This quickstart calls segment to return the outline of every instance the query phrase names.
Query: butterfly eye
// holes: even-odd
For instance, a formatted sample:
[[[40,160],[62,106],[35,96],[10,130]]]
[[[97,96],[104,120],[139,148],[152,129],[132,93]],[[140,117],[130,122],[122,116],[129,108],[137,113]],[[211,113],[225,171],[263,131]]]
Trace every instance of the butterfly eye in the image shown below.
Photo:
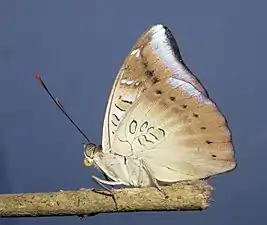
[[[92,161],[94,157],[94,155],[97,149],[95,145],[90,143],[88,144],[84,144],[84,155],[87,160],[87,161],[91,159]]]

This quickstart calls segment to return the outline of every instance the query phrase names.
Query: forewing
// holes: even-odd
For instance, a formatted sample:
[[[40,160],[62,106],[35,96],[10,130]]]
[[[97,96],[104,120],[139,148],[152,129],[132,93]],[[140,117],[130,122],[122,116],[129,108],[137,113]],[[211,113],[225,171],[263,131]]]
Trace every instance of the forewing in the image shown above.
[[[191,84],[173,77],[160,81],[144,93],[131,107],[120,124],[112,145],[112,151],[119,154],[125,154],[124,148],[130,149],[134,156],[144,161],[151,171],[153,176],[160,181],[171,182],[204,178],[234,169],[236,165],[230,131],[228,127],[225,119],[215,104]]]
[[[106,111],[104,120],[102,141],[103,151],[108,151],[111,146],[110,144],[112,141],[120,123],[124,117],[126,112],[132,105],[135,100],[145,91],[162,80],[173,76],[192,84],[194,86],[205,95],[208,95],[204,88],[193,74],[184,63],[181,57],[178,46],[174,38],[169,29],[165,26],[159,24],[154,26],[143,34],[139,39],[125,60],[117,76],[111,91]]]

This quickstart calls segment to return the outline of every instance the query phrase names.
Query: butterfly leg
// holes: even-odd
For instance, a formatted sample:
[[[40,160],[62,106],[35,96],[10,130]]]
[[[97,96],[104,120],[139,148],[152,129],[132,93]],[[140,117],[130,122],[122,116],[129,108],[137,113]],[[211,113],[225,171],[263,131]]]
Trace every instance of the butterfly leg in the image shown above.
[[[117,211],[118,209],[118,205],[116,199],[115,194],[112,189],[109,189],[106,185],[105,187],[105,183],[107,185],[119,185],[123,184],[121,182],[117,182],[113,181],[103,180],[95,176],[92,176],[92,179],[99,185],[110,193],[109,195],[102,192],[96,191],[95,189],[95,192],[105,195],[111,196],[115,204]]]
[[[92,176],[92,179],[96,182],[106,190],[110,191],[110,189],[108,187],[104,186],[104,184],[109,185],[122,185],[122,184],[121,182],[117,182],[113,181],[103,180],[95,176]]]
[[[152,174],[150,169],[149,168],[143,160],[141,160],[141,165],[147,173],[150,178],[154,184],[157,189],[166,197],[164,198],[168,198],[169,197],[165,191],[161,188],[156,179]]]

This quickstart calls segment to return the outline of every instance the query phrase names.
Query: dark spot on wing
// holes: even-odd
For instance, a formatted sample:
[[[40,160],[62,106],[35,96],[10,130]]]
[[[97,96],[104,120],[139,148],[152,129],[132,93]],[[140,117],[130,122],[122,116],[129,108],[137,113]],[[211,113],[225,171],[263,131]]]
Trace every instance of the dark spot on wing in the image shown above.
[[[145,74],[154,84],[158,82],[160,80],[155,76],[154,71],[147,70],[146,69]]]
[[[123,99],[120,100],[125,103],[132,104],[132,101],[128,101]]]
[[[133,134],[136,132],[137,126],[137,122],[138,121],[134,120],[130,123],[129,127],[129,131],[132,135]]]
[[[128,104],[132,104],[134,102],[130,101],[127,100],[123,99],[122,100],[122,96],[119,96],[119,99],[123,102]]]
[[[144,145],[141,141],[140,137],[138,137],[138,141],[140,145],[144,146]]]
[[[147,142],[149,142],[153,144],[154,142],[148,139],[147,138],[144,134],[145,140]]]
[[[123,109],[116,104],[115,103],[115,107],[121,111],[125,111],[127,110]]]
[[[145,130],[148,126],[148,122],[146,121],[141,125],[140,130],[140,132],[144,132]]]
[[[160,140],[157,138],[157,136],[150,132],[149,134],[155,138],[156,140]]]
[[[157,129],[162,132],[164,137],[165,137],[165,131],[163,129],[159,128]]]
[[[119,125],[116,124],[112,121],[111,121],[113,125],[117,127]]]
[[[146,72],[145,70],[145,75],[150,78],[152,78],[154,75],[154,71],[147,70]]]
[[[117,121],[121,121],[120,120],[117,116],[116,114],[112,114],[116,119]]]
[[[160,90],[156,90],[156,94],[161,95],[162,93],[162,91]]]

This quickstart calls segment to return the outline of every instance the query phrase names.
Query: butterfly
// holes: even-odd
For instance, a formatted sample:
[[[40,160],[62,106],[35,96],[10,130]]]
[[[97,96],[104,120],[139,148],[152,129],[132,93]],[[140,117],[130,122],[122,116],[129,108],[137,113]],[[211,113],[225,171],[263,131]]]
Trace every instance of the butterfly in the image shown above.
[[[84,145],[85,165],[94,165],[103,172],[108,179],[106,180],[93,176],[94,180],[103,185],[123,185],[136,187],[157,186],[160,190],[160,183],[173,183],[185,180],[203,179],[235,169],[237,165],[230,131],[225,118],[216,105],[210,98],[205,88],[185,64],[181,56],[178,45],[169,28],[161,24],[156,24],[146,31],[138,40],[126,58],[114,82],[109,98],[104,119],[102,142],[102,150],[91,143]]]

